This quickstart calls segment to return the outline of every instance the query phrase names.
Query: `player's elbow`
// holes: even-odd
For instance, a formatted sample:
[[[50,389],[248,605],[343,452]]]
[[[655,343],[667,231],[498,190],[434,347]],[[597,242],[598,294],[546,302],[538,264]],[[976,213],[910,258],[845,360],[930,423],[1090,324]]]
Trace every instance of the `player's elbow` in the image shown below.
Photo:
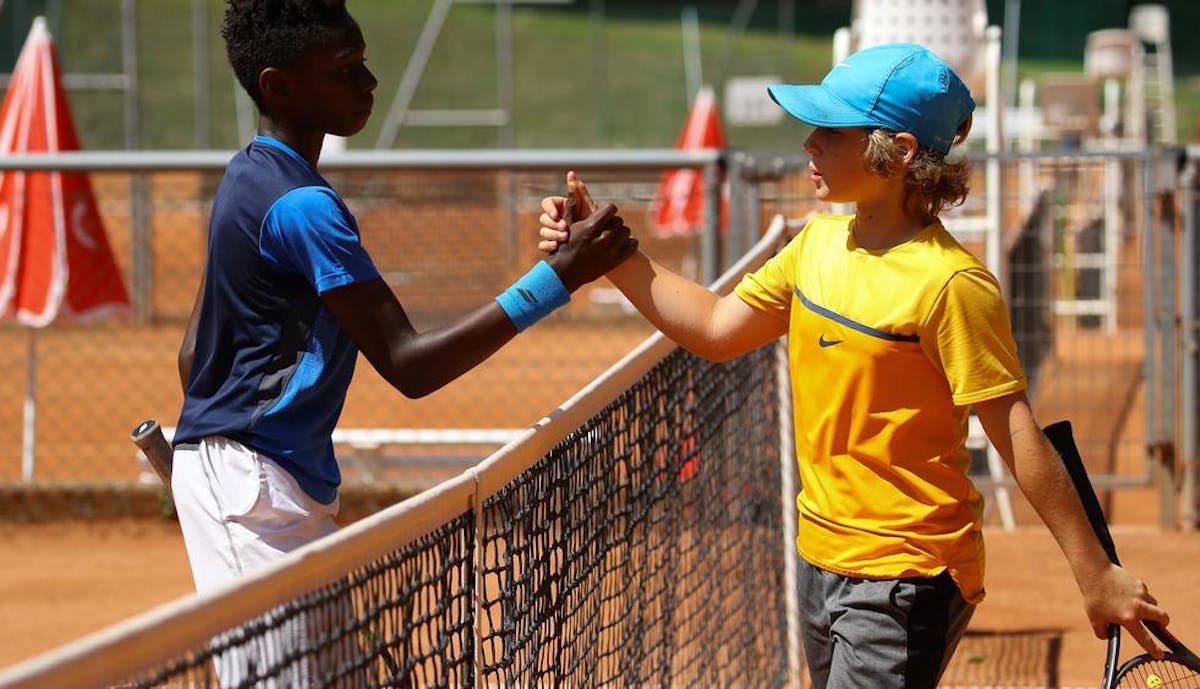
[[[675,340],[676,344],[697,357],[713,363],[721,363],[734,357],[729,354],[706,343],[700,342],[687,342]]]
[[[709,347],[699,351],[693,352],[698,356],[712,363],[723,363],[736,357],[739,353],[720,347]]]
[[[715,363],[724,363],[734,358],[738,355],[734,352],[722,350],[715,350],[701,356],[706,360]]]
[[[389,383],[406,398],[415,400],[426,396],[433,392],[435,388],[423,384],[419,381],[412,380],[408,377],[389,377]]]
[[[705,333],[703,337],[698,337],[683,345],[687,349],[698,357],[714,363],[723,363],[736,357],[745,352],[735,339],[714,334],[710,331]]]
[[[414,374],[411,370],[407,371],[394,371],[385,376],[388,381],[396,390],[409,399],[420,399],[440,389],[445,384],[428,375]]]
[[[359,348],[377,374],[397,391],[407,398],[416,399],[424,397],[437,390],[441,385],[436,382],[433,372],[435,368],[422,362],[413,349],[401,343],[389,343],[388,346],[371,346]]]
[[[185,345],[180,350],[177,356],[177,366],[179,377],[182,387],[186,390],[194,360],[194,348]]]

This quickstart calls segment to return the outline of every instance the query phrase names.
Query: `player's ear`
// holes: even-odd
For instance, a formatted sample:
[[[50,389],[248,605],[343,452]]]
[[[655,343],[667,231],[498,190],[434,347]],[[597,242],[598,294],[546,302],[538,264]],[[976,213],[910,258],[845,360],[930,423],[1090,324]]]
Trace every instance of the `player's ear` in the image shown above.
[[[962,143],[968,136],[971,130],[973,122],[973,114],[969,114],[963,122],[958,126],[952,146],[956,146]]]
[[[260,72],[258,80],[259,88],[265,102],[276,104],[288,99],[290,92],[290,86],[286,77],[282,70],[274,67],[267,67]]]
[[[911,164],[917,155],[919,147],[916,137],[912,134],[908,132],[900,132],[895,135],[893,139],[896,149],[899,154],[899,160],[906,164]]]

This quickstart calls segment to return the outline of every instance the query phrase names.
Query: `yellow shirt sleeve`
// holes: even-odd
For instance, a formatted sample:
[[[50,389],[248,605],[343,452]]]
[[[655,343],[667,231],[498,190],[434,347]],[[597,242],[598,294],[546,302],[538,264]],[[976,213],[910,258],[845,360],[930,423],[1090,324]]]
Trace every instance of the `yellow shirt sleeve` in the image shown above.
[[[970,268],[953,273],[933,305],[921,334],[922,346],[935,366],[941,369],[949,384],[954,405],[964,406],[1024,390],[1027,384],[1019,361],[1008,315],[998,283],[989,272],[981,268]]]
[[[793,294],[796,283],[796,269],[798,248],[804,235],[803,230],[775,255],[770,258],[757,271],[745,275],[735,289],[735,293],[749,306],[786,322],[789,317]]]

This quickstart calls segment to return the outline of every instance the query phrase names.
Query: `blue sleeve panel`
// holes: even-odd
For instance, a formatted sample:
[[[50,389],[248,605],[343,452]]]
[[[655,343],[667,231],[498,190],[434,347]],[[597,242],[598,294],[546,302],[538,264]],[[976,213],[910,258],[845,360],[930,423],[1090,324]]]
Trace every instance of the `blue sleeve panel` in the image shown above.
[[[379,273],[360,241],[356,223],[341,199],[328,187],[310,186],[295,189],[280,197],[267,212],[260,236],[260,253],[270,266],[282,271],[301,274],[319,294],[349,284],[379,278]]]

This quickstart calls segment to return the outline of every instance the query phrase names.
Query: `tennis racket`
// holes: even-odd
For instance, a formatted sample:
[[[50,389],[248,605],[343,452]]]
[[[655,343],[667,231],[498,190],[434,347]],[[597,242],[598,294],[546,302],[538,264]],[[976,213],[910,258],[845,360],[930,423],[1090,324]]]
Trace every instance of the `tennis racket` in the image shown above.
[[[1169,688],[1200,689],[1200,658],[1158,623],[1146,620],[1142,623],[1169,650],[1162,659],[1155,659],[1148,654],[1142,654],[1121,664],[1119,660],[1121,626],[1113,624],[1108,626],[1107,656],[1102,684],[1102,689],[1164,689]],[[1097,497],[1088,477],[1074,439],[1069,421],[1060,421],[1045,428],[1044,432],[1059,455],[1081,500],[1091,526],[1112,563],[1120,565],[1111,535]]]
[[[168,493],[171,491],[171,478],[173,458],[172,448],[166,439],[158,422],[153,419],[147,419],[134,428],[131,434],[131,439],[143,452]]]

